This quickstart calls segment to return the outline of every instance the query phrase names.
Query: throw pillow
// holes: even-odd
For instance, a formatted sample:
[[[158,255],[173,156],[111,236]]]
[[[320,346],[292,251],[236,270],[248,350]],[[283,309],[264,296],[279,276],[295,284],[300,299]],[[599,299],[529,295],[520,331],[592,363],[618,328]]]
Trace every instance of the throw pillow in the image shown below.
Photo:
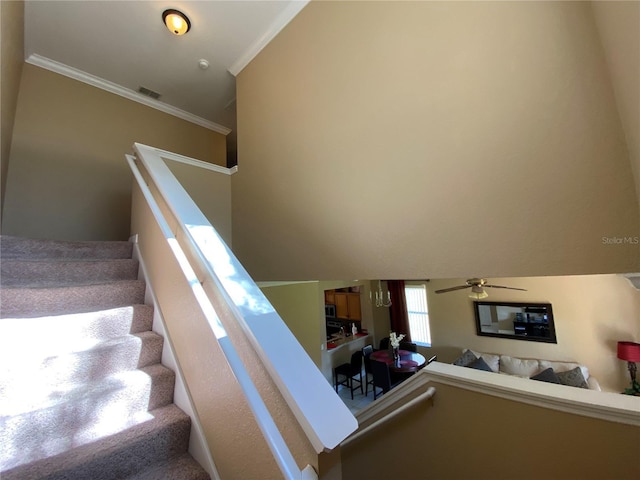
[[[490,367],[483,359],[484,358],[477,358],[476,360],[467,365],[465,367],[486,371],[494,373]]]
[[[588,385],[579,366],[575,368],[565,372],[559,372],[556,374],[561,384],[566,385],[582,388],[588,388]]]
[[[560,380],[557,375],[552,368],[548,368],[534,376],[530,377],[531,379],[550,383],[561,384]]]
[[[481,358],[487,363],[493,372],[499,372],[500,368],[500,356],[492,354],[473,351],[471,351],[476,357]]]
[[[535,359],[525,359],[502,355],[500,358],[500,370],[508,374],[528,378],[540,371],[539,361]]]
[[[470,350],[466,349],[465,349],[460,357],[453,362],[453,365],[462,366],[466,366],[471,363],[475,361],[477,358]]]
[[[590,374],[587,367],[574,362],[564,362],[556,361],[540,360],[540,367],[543,369],[549,368],[553,368],[555,372],[562,372],[574,369],[576,367],[580,367],[583,377],[588,381]]]

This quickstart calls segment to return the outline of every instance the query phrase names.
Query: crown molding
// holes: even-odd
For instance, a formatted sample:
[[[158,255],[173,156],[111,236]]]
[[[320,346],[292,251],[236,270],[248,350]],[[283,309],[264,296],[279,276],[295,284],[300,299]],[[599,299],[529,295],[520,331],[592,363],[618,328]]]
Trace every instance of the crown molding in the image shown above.
[[[231,132],[231,129],[197,116],[178,108],[145,96],[135,91],[61,63],[36,54],[32,54],[27,57],[26,62],[84,83],[120,96],[132,101],[139,103],[208,129],[226,136]]]
[[[257,39],[248,49],[244,51],[228,70],[232,75],[237,76],[258,54],[310,1],[311,0],[292,0],[288,6],[279,14],[264,34]]]

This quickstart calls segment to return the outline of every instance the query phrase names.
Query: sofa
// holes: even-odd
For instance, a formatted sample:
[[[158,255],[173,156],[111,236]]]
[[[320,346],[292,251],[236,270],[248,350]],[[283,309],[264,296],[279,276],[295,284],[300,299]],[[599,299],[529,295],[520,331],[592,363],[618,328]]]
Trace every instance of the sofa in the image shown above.
[[[463,349],[462,354],[452,363],[455,365],[525,378],[552,383],[601,391],[598,380],[589,375],[588,367],[574,362],[566,362],[512,357],[512,356],[478,352],[468,349]]]

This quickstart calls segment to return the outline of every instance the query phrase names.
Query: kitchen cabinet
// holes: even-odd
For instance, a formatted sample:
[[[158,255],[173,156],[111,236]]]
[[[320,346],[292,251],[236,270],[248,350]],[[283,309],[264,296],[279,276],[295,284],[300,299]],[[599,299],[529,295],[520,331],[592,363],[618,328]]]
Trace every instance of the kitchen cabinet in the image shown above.
[[[325,291],[325,304],[331,305],[335,305],[335,290],[329,290]]]
[[[362,316],[361,314],[360,293],[340,292],[335,292],[334,294],[336,309],[336,317],[356,321],[361,321]]]

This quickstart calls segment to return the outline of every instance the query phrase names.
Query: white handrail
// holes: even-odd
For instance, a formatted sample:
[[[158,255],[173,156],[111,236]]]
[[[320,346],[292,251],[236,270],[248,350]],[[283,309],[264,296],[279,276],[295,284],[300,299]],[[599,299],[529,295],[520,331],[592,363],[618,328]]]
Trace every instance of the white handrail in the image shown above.
[[[416,405],[425,401],[433,397],[436,392],[435,387],[429,387],[426,391],[400,407],[369,425],[363,429],[358,431],[346,439],[342,444],[343,446],[351,442],[388,422]]]
[[[357,420],[341,400],[236,257],[179,183],[164,162],[172,159],[172,153],[136,143],[134,147],[138,158],[146,168],[158,192],[165,200],[195,255],[202,259],[201,269],[205,277],[203,281],[212,283],[220,292],[229,306],[235,320],[241,328],[284,398],[317,453],[333,449],[358,428]]]
[[[222,325],[218,320],[213,307],[185,256],[147,185],[143,178],[132,157],[127,156],[127,161],[140,188],[164,236],[168,240],[188,282],[191,284],[198,303],[206,315],[231,368],[239,382],[260,429],[284,477],[288,479],[318,479],[314,469],[309,465],[302,470],[298,468],[296,462],[245,367],[238,353],[231,342]]]

